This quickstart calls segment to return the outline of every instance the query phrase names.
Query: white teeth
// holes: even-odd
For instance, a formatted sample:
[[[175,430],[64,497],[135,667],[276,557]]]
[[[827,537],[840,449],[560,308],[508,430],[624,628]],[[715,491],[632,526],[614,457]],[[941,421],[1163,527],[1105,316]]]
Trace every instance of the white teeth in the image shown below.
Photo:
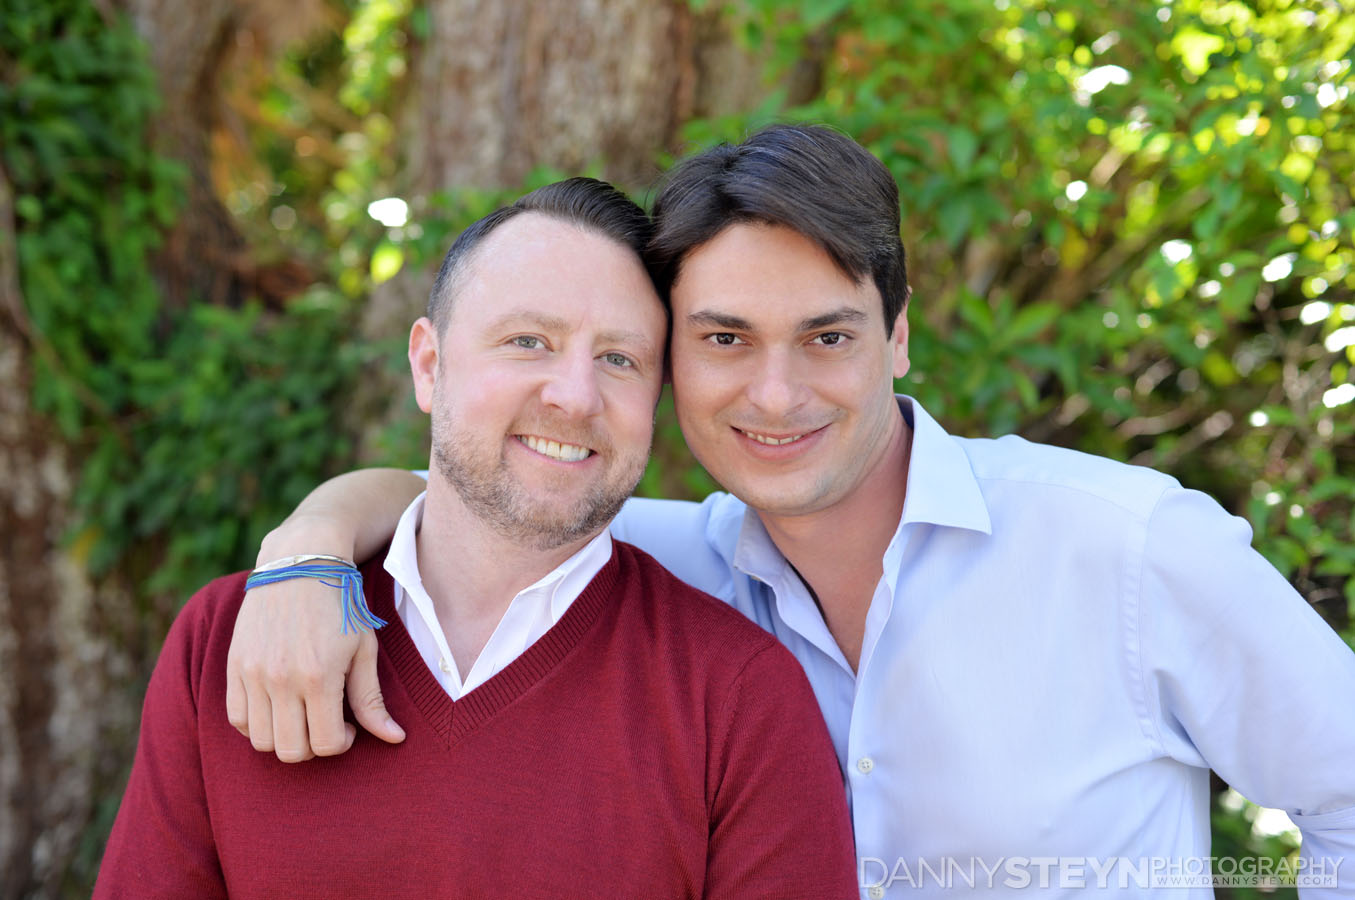
[[[588,457],[592,451],[585,447],[567,444],[530,435],[517,437],[523,443],[536,452],[554,459],[571,462],[580,461]]]
[[[780,439],[762,435],[754,432],[747,431],[743,431],[744,434],[756,441],[766,445],[777,446],[787,444],[803,438],[805,434],[800,434]]]

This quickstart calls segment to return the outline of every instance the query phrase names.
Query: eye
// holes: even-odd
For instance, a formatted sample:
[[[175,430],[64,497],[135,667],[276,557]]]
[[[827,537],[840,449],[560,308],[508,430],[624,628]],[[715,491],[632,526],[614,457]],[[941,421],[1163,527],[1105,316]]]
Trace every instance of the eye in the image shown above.
[[[721,346],[729,346],[746,343],[736,335],[731,333],[714,333],[706,337],[706,340]]]
[[[634,362],[628,357],[623,354],[615,352],[603,354],[602,359],[610,365],[621,368],[634,367]]]
[[[510,343],[519,348],[529,350],[544,349],[545,345],[541,338],[530,335],[520,335],[511,339]]]
[[[848,340],[847,335],[839,332],[826,332],[813,338],[811,342],[816,342],[823,346],[837,346]]]

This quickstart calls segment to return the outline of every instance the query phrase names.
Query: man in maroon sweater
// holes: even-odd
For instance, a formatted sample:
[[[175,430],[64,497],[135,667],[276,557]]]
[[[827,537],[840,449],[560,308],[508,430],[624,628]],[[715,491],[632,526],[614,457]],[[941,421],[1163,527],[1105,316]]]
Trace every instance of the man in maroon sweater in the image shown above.
[[[840,773],[813,696],[799,666],[776,639],[725,605],[676,580],[644,553],[610,538],[605,528],[644,470],[663,369],[666,315],[639,257],[650,227],[639,208],[599,181],[575,179],[535,192],[467,229],[449,253],[430,299],[430,314],[412,327],[409,355],[419,405],[432,416],[433,447],[428,490],[410,506],[388,552],[363,569],[371,612],[390,623],[379,632],[378,666],[390,712],[408,727],[406,741],[394,747],[363,734],[345,755],[294,768],[254,750],[225,715],[226,658],[246,579],[243,573],[217,580],[191,599],[171,631],[149,687],[134,770],[106,851],[95,897],[732,897],[857,897],[850,831]]]

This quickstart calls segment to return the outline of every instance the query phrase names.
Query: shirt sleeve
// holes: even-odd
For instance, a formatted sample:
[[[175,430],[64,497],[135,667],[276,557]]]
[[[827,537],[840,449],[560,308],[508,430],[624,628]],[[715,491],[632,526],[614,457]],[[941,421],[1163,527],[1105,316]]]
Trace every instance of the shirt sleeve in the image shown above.
[[[107,844],[93,896],[98,900],[121,898],[180,900],[184,898],[226,898],[227,892],[213,837],[206,800],[197,727],[194,648],[201,649],[205,628],[201,614],[203,595],[199,594],[180,614],[169,633],[149,683],[142,714],[139,740],[130,779]]]
[[[728,693],[711,733],[712,746],[709,754],[708,796],[711,809],[705,898],[765,898],[819,900],[859,897],[855,876],[854,846],[843,781],[825,726],[802,670],[786,650],[776,644],[758,653],[746,665]]]
[[[1229,515],[1205,494],[1173,487],[1164,492],[1149,522],[1144,547],[1139,623],[1141,630],[1140,656],[1150,736],[1169,756],[1192,765],[1209,766],[1239,792],[1258,805],[1286,810],[1302,833],[1301,856],[1311,872],[1339,873],[1339,888],[1300,888],[1306,900],[1355,894],[1355,654],[1262,556],[1250,547],[1251,529],[1244,520]]]

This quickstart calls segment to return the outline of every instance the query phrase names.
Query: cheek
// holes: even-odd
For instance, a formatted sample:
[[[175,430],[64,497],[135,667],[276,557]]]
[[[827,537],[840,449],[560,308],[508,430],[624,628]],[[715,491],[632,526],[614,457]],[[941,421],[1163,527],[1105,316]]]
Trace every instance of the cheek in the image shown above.
[[[676,409],[680,420],[693,418],[702,411],[711,411],[725,404],[730,396],[739,393],[741,378],[738,365],[728,360],[720,362],[711,359],[709,354],[691,350],[684,352],[674,349],[671,361],[671,377]]]
[[[873,348],[870,353],[863,353],[841,365],[826,367],[815,382],[821,393],[830,394],[846,407],[860,406],[864,400],[885,392],[892,396],[892,353],[878,353]]]
[[[450,368],[444,374],[444,386],[450,386],[449,397],[461,419],[475,426],[495,426],[519,416],[527,409],[536,386],[522,371],[510,366],[488,365],[474,370],[470,367]]]
[[[652,435],[655,412],[662,385],[657,377],[652,383],[634,384],[616,384],[605,389],[605,401],[612,428],[617,435],[624,435],[627,443],[648,444]]]

